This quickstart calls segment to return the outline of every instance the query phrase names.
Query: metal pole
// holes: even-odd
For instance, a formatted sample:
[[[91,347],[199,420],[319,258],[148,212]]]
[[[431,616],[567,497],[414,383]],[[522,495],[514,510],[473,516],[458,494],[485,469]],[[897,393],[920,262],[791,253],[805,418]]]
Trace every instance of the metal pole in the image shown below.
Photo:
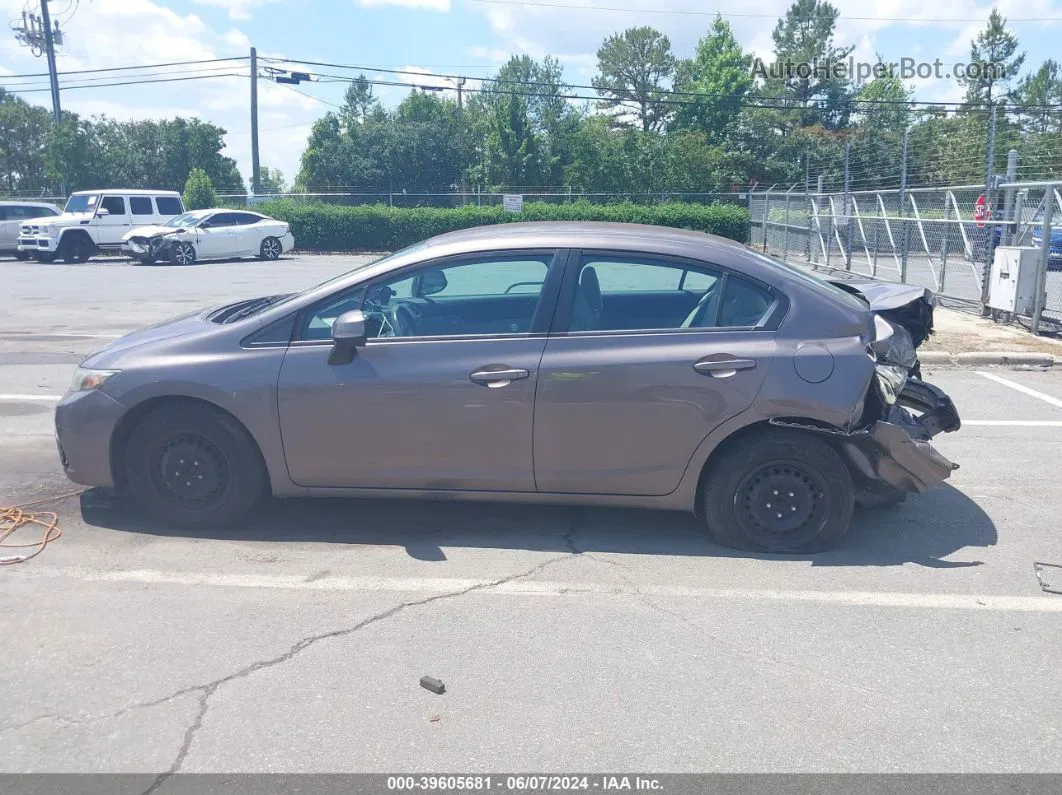
[[[906,209],[908,181],[908,163],[909,127],[904,132],[902,143],[899,201],[899,214],[902,219],[906,216]],[[909,222],[904,219],[901,223],[901,236],[900,245],[901,249],[900,280],[902,284],[907,282],[908,253],[909,243]]]
[[[876,277],[878,265],[879,249],[881,226],[884,222],[880,220],[875,221],[874,247],[871,268],[871,276]]]
[[[950,216],[950,206],[945,198],[944,218],[944,222],[941,226],[942,230],[941,257],[941,268],[938,292],[944,293],[945,289],[945,283],[950,236],[951,231],[947,222]]]
[[[853,232],[850,205],[851,198],[850,193],[850,144],[846,144],[844,150],[844,159],[843,163],[844,173],[844,198],[842,212],[845,224],[846,231],[845,240],[845,264],[846,270],[851,270],[851,257]]]
[[[997,119],[997,105],[993,104],[991,108],[987,145],[987,157],[984,194],[990,217],[991,216],[992,198],[991,194],[994,166],[994,149]],[[987,305],[990,286],[990,267],[985,266],[982,270],[982,287],[981,292],[982,316],[987,316],[991,313]],[[991,232],[989,232],[989,244],[986,248],[990,259],[992,255]]]
[[[786,193],[786,200],[784,216],[783,245],[782,260],[785,261],[788,253],[788,242],[790,215],[790,195],[793,188],[791,187]]]
[[[463,88],[466,82],[466,77],[461,77],[456,80],[458,98],[457,107],[458,139],[458,147],[460,159],[461,177],[462,204],[468,204],[468,189],[465,164],[465,137],[463,111]]]
[[[1016,191],[1013,187],[1008,187],[1004,194],[1004,210],[1002,219],[1005,223],[1002,228],[1001,243],[1006,246],[1012,245],[1017,229],[1016,224],[1006,223],[1016,221],[1014,212]],[[1006,178],[1006,183],[1015,183],[1017,176],[1018,152],[1012,149],[1008,152]],[[990,232],[990,241],[995,236]]]
[[[55,54],[53,32],[48,5],[48,0],[41,0],[40,4],[41,10],[41,17],[49,75],[54,124],[57,132],[61,124],[62,113],[61,112],[60,95]],[[60,193],[66,196],[65,181],[61,177],[60,182]]]
[[[1038,335],[1042,313],[1044,309],[1046,296],[1046,283],[1052,233],[1052,219],[1055,201],[1054,191],[1058,189],[1058,185],[1053,185],[1049,188],[1044,204],[1044,212],[1042,226],[1042,235],[1039,259],[1037,270],[1036,289],[1032,322],[1032,332]]]
[[[811,217],[812,215],[810,205],[810,153],[806,153],[805,158],[805,176],[804,185],[806,229],[805,236],[805,258],[807,262],[811,262]]]
[[[768,188],[765,192],[763,213],[762,216],[763,243],[762,248],[764,253],[768,252],[767,227],[769,207],[769,197],[771,188]]]
[[[260,168],[258,122],[257,62],[257,55],[256,48],[250,47],[250,97],[251,131],[252,184],[252,195],[258,195],[260,191]]]

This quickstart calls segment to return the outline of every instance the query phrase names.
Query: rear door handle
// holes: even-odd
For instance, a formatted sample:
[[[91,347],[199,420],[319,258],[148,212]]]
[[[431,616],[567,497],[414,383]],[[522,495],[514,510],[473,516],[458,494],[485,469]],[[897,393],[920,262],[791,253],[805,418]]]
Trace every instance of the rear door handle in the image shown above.
[[[693,367],[698,373],[705,374],[718,378],[725,378],[734,375],[737,371],[755,368],[756,364],[754,359],[729,359],[702,361],[694,362]]]
[[[473,382],[481,384],[491,388],[496,388],[505,386],[515,380],[520,380],[529,377],[530,373],[527,369],[505,368],[492,370],[485,369],[472,372],[469,377]]]

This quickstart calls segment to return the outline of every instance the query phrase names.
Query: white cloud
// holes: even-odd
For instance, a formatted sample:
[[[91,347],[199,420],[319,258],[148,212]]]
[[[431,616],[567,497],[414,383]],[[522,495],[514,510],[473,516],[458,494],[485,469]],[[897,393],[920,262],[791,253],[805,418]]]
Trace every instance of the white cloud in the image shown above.
[[[230,19],[240,21],[245,21],[253,18],[253,10],[258,7],[277,0],[192,0],[196,4],[205,6],[214,7],[226,10]]]
[[[374,8],[388,6],[394,6],[408,8],[430,10],[440,12],[449,12],[451,8],[451,4],[450,0],[356,0],[357,4],[363,7],[370,8]]]

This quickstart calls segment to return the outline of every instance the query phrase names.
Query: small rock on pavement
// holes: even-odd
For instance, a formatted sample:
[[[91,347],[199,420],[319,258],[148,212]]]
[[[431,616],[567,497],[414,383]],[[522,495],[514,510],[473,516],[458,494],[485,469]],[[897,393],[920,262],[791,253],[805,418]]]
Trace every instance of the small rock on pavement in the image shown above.
[[[445,684],[440,680],[430,676],[423,676],[420,680],[420,685],[424,688],[436,694],[443,694],[445,691]]]

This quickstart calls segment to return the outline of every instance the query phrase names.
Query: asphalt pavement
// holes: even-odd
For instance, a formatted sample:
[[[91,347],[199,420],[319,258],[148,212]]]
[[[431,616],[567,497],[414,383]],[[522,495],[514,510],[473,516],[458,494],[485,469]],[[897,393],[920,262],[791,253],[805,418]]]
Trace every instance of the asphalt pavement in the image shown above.
[[[859,512],[844,547],[818,556],[757,556],[717,547],[691,515],[632,510],[362,500],[272,501],[241,527],[190,534],[155,526],[96,489],[39,507],[58,512],[63,536],[30,562],[0,568],[0,671],[0,772],[486,772],[490,771],[819,772],[1058,772],[1062,766],[1062,689],[1056,667],[1062,643],[1062,596],[1043,592],[1033,563],[1062,563],[1062,371],[927,368],[925,376],[952,395],[964,420],[962,431],[937,439],[938,448],[961,466],[947,485],[888,509]],[[77,490],[61,474],[52,436],[51,411],[79,359],[118,334],[206,304],[309,286],[365,260],[351,257],[288,257],[276,263],[231,263],[183,268],[135,268],[118,261],[76,266],[0,263],[0,505],[12,506]],[[437,696],[417,684],[424,674],[441,678],[447,691]],[[1043,569],[1045,580],[1062,590],[1062,570]]]

